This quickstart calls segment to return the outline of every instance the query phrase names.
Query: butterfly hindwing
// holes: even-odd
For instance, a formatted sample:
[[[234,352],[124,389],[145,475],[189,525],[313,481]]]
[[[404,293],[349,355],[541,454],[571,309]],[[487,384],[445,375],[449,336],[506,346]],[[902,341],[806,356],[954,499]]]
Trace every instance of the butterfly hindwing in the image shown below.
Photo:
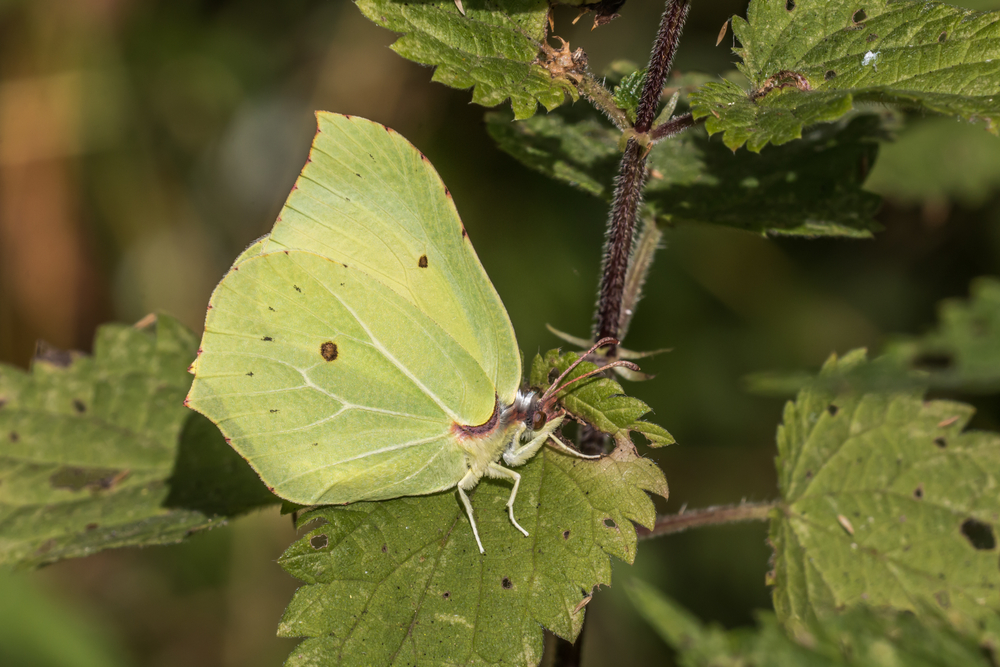
[[[231,443],[279,496],[304,504],[338,503],[431,493],[453,487],[466,471],[465,454],[456,441],[453,424],[478,424],[488,421],[496,405],[493,383],[475,358],[437,323],[409,301],[364,272],[310,252],[294,250],[250,255],[234,266],[213,293],[189,405],[216,421]]]

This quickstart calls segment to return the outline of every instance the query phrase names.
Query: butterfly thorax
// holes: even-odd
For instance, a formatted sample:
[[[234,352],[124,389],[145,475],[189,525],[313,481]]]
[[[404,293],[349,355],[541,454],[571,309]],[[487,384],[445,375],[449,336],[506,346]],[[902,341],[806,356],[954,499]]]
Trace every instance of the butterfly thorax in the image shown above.
[[[493,413],[487,421],[480,425],[453,425],[459,446],[467,453],[467,466],[478,477],[483,475],[488,465],[497,462],[506,450],[516,448],[525,436],[530,436],[533,430],[532,425],[538,421],[538,416],[543,414],[538,399],[537,393],[533,391],[518,390],[511,405],[505,405],[497,398]]]

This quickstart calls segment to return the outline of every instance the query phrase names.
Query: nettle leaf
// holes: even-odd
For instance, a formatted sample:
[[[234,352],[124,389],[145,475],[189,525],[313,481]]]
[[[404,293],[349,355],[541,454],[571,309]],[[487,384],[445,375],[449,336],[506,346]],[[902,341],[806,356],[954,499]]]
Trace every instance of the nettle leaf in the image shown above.
[[[751,83],[750,93],[729,82],[713,82],[691,95],[693,116],[705,119],[709,133],[723,132],[725,145],[735,150],[744,144],[755,153],[768,143],[781,144],[800,137],[804,126],[839,119],[861,101],[885,103],[987,123],[986,128],[996,135],[1000,118],[1000,12],[976,12],[934,2],[877,0],[861,3],[851,0],[752,0],[746,19],[733,17],[733,30],[742,47],[734,51],[744,59],[740,67]]]
[[[609,378],[597,376],[571,385],[559,395],[559,403],[574,417],[592,425],[600,431],[612,436],[631,431],[642,433],[653,447],[675,443],[673,438],[664,428],[639,419],[651,411],[650,407],[641,400],[627,396],[619,383]],[[529,380],[532,387],[545,388],[580,357],[579,353],[550,350],[543,356],[537,354],[533,361]],[[597,369],[598,365],[588,362],[582,362],[562,380],[563,384]]]
[[[974,412],[969,405],[947,401],[924,401],[920,391],[885,393],[837,392],[816,387],[803,390],[795,402],[788,402],[778,436],[777,466],[783,506],[773,512],[770,535],[776,554],[772,576],[775,609],[780,620],[794,628],[809,624],[826,609],[867,605],[941,615],[964,630],[980,625],[995,637],[1000,626],[1000,572],[994,525],[1000,518],[1000,434],[962,431]],[[866,363],[863,350],[827,362],[822,373],[841,373]]]
[[[818,126],[807,133],[803,140],[786,146],[770,147],[760,154],[734,153],[718,138],[710,138],[700,126],[654,146],[649,156],[650,174],[644,192],[645,207],[662,224],[699,223],[720,224],[771,235],[870,237],[882,227],[873,218],[880,198],[863,190],[865,167],[875,160],[882,133],[878,117],[865,115],[843,123]],[[487,115],[487,129],[501,148],[531,168],[610,201],[621,155],[617,146],[620,133],[590,109],[578,104],[516,123],[509,122],[510,116],[495,112]]]
[[[693,615],[674,601],[643,582],[634,580],[625,588],[635,607],[666,643],[678,651],[678,663],[687,667],[712,667],[752,665],[756,667],[795,667],[806,665],[818,667],[844,665],[883,667],[887,665],[922,667],[965,665],[972,667],[990,667],[991,663],[977,643],[930,619],[922,619],[907,613],[888,614],[879,613],[867,607],[855,607],[842,614],[824,616],[823,621],[796,635],[789,636],[771,612],[757,612],[757,628],[728,631],[716,626],[705,626]]]
[[[197,465],[204,475],[220,471],[232,473],[227,479],[204,482],[204,487],[230,488],[240,480],[251,485],[237,505],[244,510],[270,501],[270,496],[246,465],[234,457],[216,428],[182,405],[191,378],[185,371],[197,348],[197,339],[173,318],[160,316],[153,332],[123,325],[104,325],[97,333],[93,357],[42,347],[29,372],[0,365],[0,565],[24,569],[65,558],[85,556],[107,548],[175,542],[195,531],[224,523],[224,515],[233,510],[232,497],[215,499],[211,507],[196,493],[185,493],[184,484],[171,486],[179,449],[226,465],[212,469]],[[195,484],[193,475],[184,475],[186,485]]]
[[[665,496],[668,490],[661,470],[630,447],[619,447],[613,454],[596,461],[581,460],[547,448],[519,470],[522,477],[514,512],[531,537],[524,537],[510,523],[505,506],[511,487],[486,479],[475,490],[472,501],[486,555],[480,555],[465,513],[453,492],[318,509],[301,516],[300,525],[319,520],[325,522],[290,547],[280,561],[285,570],[308,584],[298,590],[280,623],[280,636],[307,637],[290,656],[287,665],[465,665],[476,664],[537,665],[542,656],[542,627],[571,640],[579,634],[584,616],[582,601],[598,586],[611,583],[611,555],[632,563],[637,540],[632,522],[652,527],[656,512],[647,491]]]
[[[982,277],[972,283],[970,300],[950,299],[939,304],[939,324],[937,329],[917,338],[901,339],[889,345],[885,355],[907,367],[930,373],[924,379],[935,386],[960,387],[967,389],[990,391],[1000,389],[1000,280],[992,277]]]
[[[473,88],[473,103],[494,107],[509,98],[516,118],[527,118],[534,114],[538,102],[550,110],[565,102],[567,94],[576,100],[577,90],[562,72],[552,73],[537,60],[545,41],[549,8],[546,0],[464,0],[465,16],[461,14],[453,0],[424,1],[407,3],[396,0],[354,0],[367,19],[402,35],[390,48],[409,60],[435,67],[434,81],[456,88]]]
[[[641,69],[630,73],[623,77],[618,85],[614,88],[612,97],[615,104],[618,108],[624,110],[630,121],[634,123],[636,119],[636,113],[646,76],[647,69]]]

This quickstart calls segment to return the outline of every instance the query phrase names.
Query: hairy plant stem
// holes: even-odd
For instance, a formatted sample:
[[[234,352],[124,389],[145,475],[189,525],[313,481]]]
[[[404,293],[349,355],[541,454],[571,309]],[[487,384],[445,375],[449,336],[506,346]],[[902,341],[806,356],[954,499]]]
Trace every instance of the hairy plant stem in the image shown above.
[[[704,119],[694,120],[690,112],[673,118],[652,128],[648,133],[649,140],[653,143],[672,137],[696,125],[704,122]]]
[[[577,88],[592,104],[606,115],[618,129],[623,131],[630,129],[632,125],[624,111],[616,106],[613,100],[611,92],[589,72],[580,78],[577,84]]]
[[[663,234],[653,218],[649,218],[644,221],[643,229],[637,242],[626,274],[618,329],[620,338],[624,339],[627,335],[631,320],[642,294],[642,290],[652,264],[656,251],[660,246]]]
[[[602,275],[594,331],[595,340],[605,337],[619,338],[619,327],[629,259],[632,251],[635,220],[646,175],[646,161],[649,149],[633,137],[628,139],[620,164],[610,218],[609,230],[602,266]],[[679,41],[680,34],[691,0],[668,0],[651,55],[644,86],[636,113],[635,131],[640,134],[648,132],[651,128],[666,77]],[[609,356],[615,350],[611,346]]]
[[[760,503],[742,503],[737,505],[719,506],[713,506],[701,509],[680,512],[673,515],[662,515],[657,518],[654,528],[650,530],[640,526],[636,528],[639,539],[648,539],[654,537],[682,532],[690,528],[731,523],[751,521],[764,521],[768,519],[770,511],[780,505],[779,500]]]

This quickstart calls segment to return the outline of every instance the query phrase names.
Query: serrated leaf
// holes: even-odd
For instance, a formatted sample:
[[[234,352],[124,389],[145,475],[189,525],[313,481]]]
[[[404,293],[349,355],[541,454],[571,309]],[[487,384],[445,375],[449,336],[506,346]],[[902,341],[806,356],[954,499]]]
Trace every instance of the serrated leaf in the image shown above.
[[[636,113],[646,76],[646,69],[642,69],[630,73],[623,77],[618,85],[614,88],[612,97],[616,106],[624,111],[631,122],[634,123],[636,118]]]
[[[197,450],[205,458],[214,445],[228,451],[218,431],[182,406],[191,377],[185,372],[198,344],[194,336],[174,319],[160,315],[154,334],[123,325],[104,325],[97,333],[93,357],[44,348],[34,362],[30,374],[9,366],[0,367],[0,537],[0,563],[9,567],[28,568],[65,558],[84,556],[108,548],[176,542],[191,532],[224,523],[224,518],[191,505],[187,496],[170,486],[179,448]]]
[[[613,436],[625,431],[638,431],[646,435],[651,446],[661,446],[675,442],[668,432],[660,427],[639,419],[650,411],[649,406],[640,400],[626,395],[620,384],[609,378],[596,376],[573,384],[559,394],[559,402],[571,415],[592,425],[600,431]],[[562,352],[558,350],[551,350],[543,356],[537,354],[531,367],[530,382],[532,387],[547,388],[552,381],[579,359],[580,355],[574,352]],[[562,380],[562,385],[597,369],[598,365],[588,362],[582,362]]]
[[[629,447],[597,461],[584,461],[547,448],[519,470],[522,478],[514,510],[531,537],[525,538],[510,523],[505,506],[511,487],[488,479],[477,487],[472,500],[486,554],[480,555],[465,514],[454,493],[317,509],[300,519],[300,524],[325,520],[288,549],[280,561],[285,570],[308,584],[297,591],[278,628],[281,636],[308,637],[289,657],[287,665],[465,665],[480,664],[537,665],[542,655],[542,626],[570,640],[579,634],[585,612],[577,604],[598,585],[610,583],[611,555],[632,562],[637,542],[632,522],[652,526],[656,512],[646,491],[666,495],[664,475],[651,461],[637,457]]]
[[[779,620],[793,628],[809,624],[825,609],[867,605],[943,615],[962,629],[981,624],[995,635],[1000,623],[1000,571],[993,525],[1000,515],[1000,436],[991,433],[962,431],[973,413],[971,406],[949,401],[923,401],[919,391],[888,393],[835,392],[816,387],[803,390],[794,403],[788,402],[778,436],[777,466],[783,506],[773,512],[770,535],[775,550],[774,601]],[[827,362],[822,373],[841,373],[866,363],[863,350]]]
[[[709,138],[702,128],[692,129],[677,137],[655,144],[649,156],[650,175],[644,193],[647,210],[655,215],[660,224],[700,223],[720,224],[772,235],[869,237],[882,227],[873,219],[880,198],[862,190],[864,166],[874,162],[882,133],[876,116],[862,116],[845,123],[820,126],[807,133],[803,140],[786,146],[772,147],[758,155],[731,151],[717,138]],[[487,114],[487,129],[501,148],[531,168],[605,199],[610,199],[620,159],[617,144],[620,133],[583,105],[579,104],[517,123],[509,123],[509,115]]]
[[[987,667],[991,665],[976,642],[962,636],[932,620],[920,619],[910,614],[880,614],[866,607],[854,608],[843,614],[825,616],[822,622],[795,636],[789,636],[770,612],[757,612],[758,628],[727,631],[715,626],[706,626],[680,605],[643,582],[632,580],[626,589],[637,610],[665,641],[679,652],[678,662],[685,667],[715,667],[752,665],[756,667],[781,667],[850,665],[860,667],[948,667],[954,665]]]
[[[877,0],[861,4],[845,0],[752,0],[745,20],[734,16],[732,26],[742,47],[734,51],[744,59],[740,67],[751,83],[750,94],[730,82],[712,83],[691,95],[694,118],[706,118],[706,127],[711,134],[723,132],[725,145],[735,150],[744,144],[753,152],[770,143],[781,144],[801,136],[803,126],[838,119],[861,102],[887,103],[986,123],[987,129],[996,135],[1000,118],[1000,12],[976,12],[934,2]]]
[[[377,24],[403,35],[390,47],[402,56],[419,63],[436,67],[432,80],[456,88],[473,88],[473,103],[494,107],[509,98],[516,118],[527,118],[535,113],[537,102],[547,109],[553,109],[565,101],[567,94],[576,99],[576,89],[565,76],[556,76],[536,61],[546,37],[548,6],[547,0],[464,0],[465,16],[459,12],[453,0],[443,0],[407,3],[390,0],[354,0],[365,16]]]

